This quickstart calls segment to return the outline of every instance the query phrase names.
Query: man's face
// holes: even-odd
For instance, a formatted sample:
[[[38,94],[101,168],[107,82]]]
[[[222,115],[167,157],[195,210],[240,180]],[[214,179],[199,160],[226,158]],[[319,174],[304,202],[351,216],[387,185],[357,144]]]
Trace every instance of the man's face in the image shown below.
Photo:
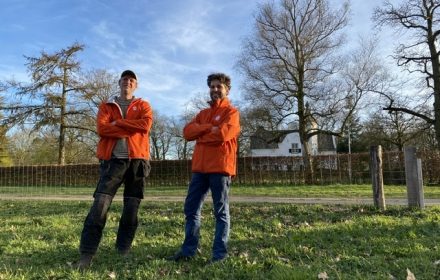
[[[130,76],[123,76],[119,81],[119,85],[122,92],[126,93],[131,94],[134,92],[137,87],[137,80],[134,78]]]
[[[219,100],[217,99],[222,99],[228,95],[229,93],[229,89],[226,85],[222,83],[218,80],[212,80],[210,84],[210,96],[212,101]]]

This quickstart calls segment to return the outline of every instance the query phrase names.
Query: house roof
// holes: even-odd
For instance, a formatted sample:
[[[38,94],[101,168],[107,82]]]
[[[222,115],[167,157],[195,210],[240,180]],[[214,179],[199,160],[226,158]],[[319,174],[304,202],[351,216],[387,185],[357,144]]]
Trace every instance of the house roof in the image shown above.
[[[283,142],[284,139],[288,134],[298,132],[297,130],[284,130],[268,131],[261,127],[256,130],[256,131],[250,138],[250,149],[254,150],[257,149],[277,149],[279,143]],[[324,134],[318,134],[318,151],[336,151],[336,148],[333,137],[332,135]]]
[[[274,149],[278,148],[278,143],[281,143],[287,135],[291,133],[296,132],[296,130],[284,130],[268,131],[261,127],[260,126],[252,136],[250,136],[250,148],[253,149]]]

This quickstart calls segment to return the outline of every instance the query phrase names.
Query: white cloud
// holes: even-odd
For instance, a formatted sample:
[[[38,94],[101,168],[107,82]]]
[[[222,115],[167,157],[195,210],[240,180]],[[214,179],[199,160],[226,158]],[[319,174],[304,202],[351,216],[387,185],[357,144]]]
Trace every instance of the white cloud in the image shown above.
[[[215,30],[211,29],[199,19],[194,20],[180,21],[183,19],[177,19],[173,22],[169,22],[165,25],[161,27],[161,31],[164,36],[164,43],[172,50],[183,48],[185,52],[204,53],[202,54],[210,53],[214,50],[217,49],[218,41],[215,37]]]
[[[252,30],[253,19],[252,15],[258,4],[266,0],[232,0],[216,1],[196,0],[174,1],[152,0],[127,3],[122,1],[108,0],[89,1],[82,0],[62,2],[56,1],[37,2],[29,0],[7,0],[8,4],[0,12],[7,28],[1,26],[0,33],[3,39],[0,60],[0,77],[9,77],[9,73],[15,73],[16,79],[25,80],[28,76],[25,71],[23,54],[29,56],[38,56],[41,50],[57,51],[76,41],[86,44],[85,51],[79,55],[84,69],[103,68],[116,73],[126,69],[131,69],[139,75],[139,87],[137,94],[148,99],[157,110],[165,110],[177,114],[184,109],[183,105],[197,93],[207,93],[205,78],[210,72],[219,71],[232,75],[233,85],[233,97],[237,97],[240,83],[240,76],[234,73],[233,66],[241,46],[241,39]],[[368,31],[370,7],[369,1],[353,0],[353,6],[358,5],[363,13],[352,27]],[[333,0],[333,7],[340,6],[341,0]],[[41,22],[42,16],[48,22]],[[18,13],[20,17],[11,17]]]
[[[98,38],[94,38],[95,42],[98,44],[96,49],[108,58],[111,59],[118,59],[121,55],[121,51],[125,48],[124,44],[124,40],[123,36],[113,31],[108,27],[108,23],[105,21],[100,21],[99,24],[92,27],[91,32]]]
[[[173,51],[178,49],[185,52],[192,53],[196,53],[201,55],[210,54],[214,52],[218,52],[222,53],[230,50],[224,39],[232,35],[227,35],[223,30],[219,28],[219,22],[214,21],[217,13],[221,12],[221,7],[205,1],[194,0],[175,10],[167,16],[158,18],[154,25],[157,32],[162,37],[158,40],[162,41],[163,45]]]

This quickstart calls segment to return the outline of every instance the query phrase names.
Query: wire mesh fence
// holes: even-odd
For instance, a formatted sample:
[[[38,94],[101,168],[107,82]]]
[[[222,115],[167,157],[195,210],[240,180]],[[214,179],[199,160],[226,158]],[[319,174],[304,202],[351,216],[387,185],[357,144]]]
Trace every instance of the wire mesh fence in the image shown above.
[[[66,195],[85,194],[90,195],[95,187],[99,177],[99,164],[76,164],[63,166],[53,165],[0,167],[0,194],[9,194],[32,195],[36,194],[51,195]],[[237,166],[237,175],[234,179],[234,184],[243,185],[303,185],[306,181],[306,174],[301,157],[243,157],[238,159]],[[369,153],[359,154],[341,154],[312,157],[313,169],[313,184],[323,185],[336,184],[371,184]],[[156,187],[177,186],[186,187],[191,177],[191,160],[164,160],[151,162],[151,171],[147,181],[147,187]],[[384,184],[405,185],[405,177],[404,156],[402,152],[384,152],[383,157],[383,176]],[[422,160],[423,178],[425,185],[440,185],[440,155],[437,151],[428,153],[418,153]]]

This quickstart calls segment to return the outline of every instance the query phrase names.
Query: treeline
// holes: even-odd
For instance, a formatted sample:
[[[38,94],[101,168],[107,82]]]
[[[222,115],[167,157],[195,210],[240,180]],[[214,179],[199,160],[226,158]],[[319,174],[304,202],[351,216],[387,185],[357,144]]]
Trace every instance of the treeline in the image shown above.
[[[438,46],[440,27],[437,0],[406,0],[396,5],[386,2],[377,7],[372,16],[378,28],[387,27],[407,34],[397,39],[394,54],[381,53],[379,38],[361,38],[357,47],[351,48],[344,36],[351,18],[349,4],[331,8],[327,0],[279,0],[261,4],[255,14],[253,30],[243,42],[241,51],[235,66],[244,78],[241,87],[244,98],[236,105],[240,108],[242,129],[239,146],[240,155],[248,155],[250,136],[260,127],[270,130],[285,129],[296,130],[300,136],[303,165],[308,173],[306,177],[313,177],[310,139],[317,134],[326,134],[338,137],[338,152],[365,152],[371,144],[381,145],[387,150],[401,150],[406,144],[425,149],[438,149],[440,140],[440,53]],[[117,75],[101,70],[84,71],[75,55],[84,49],[84,44],[76,43],[54,53],[41,52],[40,57],[25,57],[30,82],[26,83],[10,80],[1,82],[1,92],[15,98],[0,98],[2,128],[0,132],[0,156],[2,164],[47,163],[51,162],[60,164],[92,161],[96,139],[94,120],[98,103],[117,92]],[[156,119],[151,135],[153,159],[186,159],[191,156],[192,146],[181,137],[182,126],[194,115],[195,109],[182,115],[169,117],[156,112]],[[194,109],[199,108],[198,97],[188,101]],[[390,56],[396,67],[388,67]]]

